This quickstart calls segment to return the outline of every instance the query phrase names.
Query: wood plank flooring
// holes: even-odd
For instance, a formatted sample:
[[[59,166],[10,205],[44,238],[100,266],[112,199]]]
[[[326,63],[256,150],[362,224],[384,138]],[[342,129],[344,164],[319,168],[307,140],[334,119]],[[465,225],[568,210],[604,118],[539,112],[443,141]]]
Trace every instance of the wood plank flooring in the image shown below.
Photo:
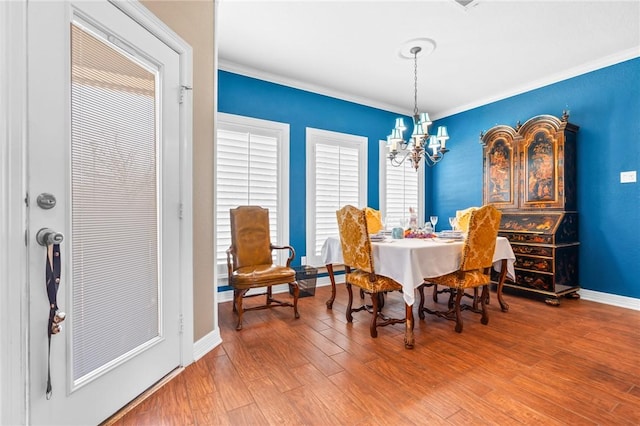
[[[493,291],[489,310],[489,325],[481,325],[479,315],[464,311],[464,330],[460,335],[454,331],[454,323],[430,315],[420,321],[414,307],[416,347],[407,351],[403,345],[403,324],[380,328],[378,338],[371,339],[368,328],[370,313],[358,312],[352,325],[345,321],[346,289],[338,284],[338,296],[332,310],[325,309],[330,287],[318,288],[314,297],[301,298],[299,302],[300,320],[294,320],[292,309],[283,308],[245,313],[244,330],[237,332],[230,302],[219,305],[219,322],[223,343],[179,374],[123,416],[116,416],[108,422],[117,426],[138,425],[398,425],[424,424],[445,425],[531,424],[543,425],[640,425],[640,312],[587,301],[562,299],[561,307],[550,307],[541,302],[506,294],[505,298],[510,305],[509,313],[501,312]],[[404,308],[401,294],[395,293],[387,298],[385,313],[402,317]]]

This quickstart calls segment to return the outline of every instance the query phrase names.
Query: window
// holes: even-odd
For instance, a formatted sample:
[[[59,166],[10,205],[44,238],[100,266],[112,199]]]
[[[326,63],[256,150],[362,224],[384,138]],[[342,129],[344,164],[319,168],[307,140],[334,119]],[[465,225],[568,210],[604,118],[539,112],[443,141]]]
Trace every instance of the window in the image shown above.
[[[226,251],[231,243],[229,209],[242,205],[258,205],[269,209],[270,235],[273,243],[279,245],[288,244],[289,205],[288,201],[289,187],[289,126],[286,124],[226,114],[219,112],[216,151],[216,258],[219,281],[224,282],[227,276],[227,264]],[[286,260],[287,251],[275,250],[274,261],[283,264]]]
[[[322,265],[321,248],[327,237],[339,235],[336,217],[336,211],[348,203],[362,208],[367,205],[367,147],[368,139],[364,137],[307,128],[306,137],[306,171],[307,182],[306,195],[307,199],[306,244],[307,263],[313,265]]]
[[[388,150],[386,146],[386,141],[380,141],[380,210],[383,216],[386,220],[386,224],[389,228],[400,226],[401,220],[409,218],[409,207],[417,208],[418,225],[422,225],[424,221],[424,164],[416,171],[409,160],[405,161],[401,166],[397,167],[391,165],[387,157]]]

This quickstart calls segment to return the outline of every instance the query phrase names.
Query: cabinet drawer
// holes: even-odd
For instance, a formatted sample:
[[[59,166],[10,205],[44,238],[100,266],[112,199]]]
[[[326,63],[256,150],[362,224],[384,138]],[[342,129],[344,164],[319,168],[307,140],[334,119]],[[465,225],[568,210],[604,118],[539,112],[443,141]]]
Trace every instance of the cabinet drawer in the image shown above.
[[[540,256],[553,257],[553,247],[540,246],[532,245],[528,245],[512,244],[512,249],[517,256],[518,254]]]
[[[534,243],[549,244],[553,244],[553,234],[522,233],[505,232],[501,231],[499,235],[507,238],[510,242],[521,243]]]
[[[516,260],[514,266],[518,268],[526,269],[539,272],[546,272],[550,273],[553,272],[553,259],[549,258],[529,256],[517,255]]]
[[[516,280],[514,284],[521,287],[553,292],[554,290],[554,279],[553,275],[542,273],[538,273],[531,271],[517,269],[515,270],[516,276]],[[514,283],[509,280],[508,282]]]

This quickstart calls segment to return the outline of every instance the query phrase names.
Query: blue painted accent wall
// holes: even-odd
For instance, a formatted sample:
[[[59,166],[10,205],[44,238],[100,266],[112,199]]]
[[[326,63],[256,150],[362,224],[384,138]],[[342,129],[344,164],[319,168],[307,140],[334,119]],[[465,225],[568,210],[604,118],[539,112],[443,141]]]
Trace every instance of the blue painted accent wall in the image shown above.
[[[577,137],[578,209],[580,216],[580,283],[582,288],[640,299],[640,183],[620,184],[620,171],[640,169],[640,57],[612,66],[608,67],[439,120],[432,126],[447,125],[451,136],[447,157],[435,167],[426,171],[426,216],[437,213],[445,227],[447,217],[455,214],[455,210],[482,203],[482,148],[479,142],[479,133],[498,124],[514,125],[540,114],[561,115],[564,108],[571,111],[570,121],[580,127]],[[221,112],[289,123],[291,132],[290,209],[290,239],[299,257],[305,254],[305,128],[310,127],[365,136],[369,138],[368,191],[368,205],[375,207],[379,206],[378,183],[378,140],[386,137],[397,114],[219,70],[218,106]]]
[[[561,116],[563,109],[570,109],[570,122],[580,127],[577,136],[577,182],[580,242],[580,283],[582,288],[640,299],[640,183],[620,184],[620,171],[640,170],[640,57],[616,65],[605,68],[442,119],[436,124],[447,125],[451,136],[450,149],[446,159],[433,169],[430,200],[434,213],[442,217],[454,215],[457,209],[482,204],[482,148],[479,142],[479,133],[498,124],[515,125],[537,115],[546,114]]]
[[[296,260],[295,264],[299,264],[301,257],[306,255],[306,158],[305,135],[307,127],[368,137],[368,180],[367,205],[375,208],[379,208],[379,140],[384,139],[390,131],[398,114],[297,89],[224,71],[218,71],[218,111],[238,115],[286,123],[290,126],[290,243],[296,251]]]

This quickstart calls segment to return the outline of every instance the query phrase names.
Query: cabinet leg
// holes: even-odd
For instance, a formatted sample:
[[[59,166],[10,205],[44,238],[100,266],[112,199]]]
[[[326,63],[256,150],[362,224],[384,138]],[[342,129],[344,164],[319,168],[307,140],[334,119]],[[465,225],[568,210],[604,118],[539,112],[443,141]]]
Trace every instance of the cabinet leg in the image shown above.
[[[544,300],[547,305],[554,306],[560,306],[560,301],[556,298],[548,298]]]
[[[580,294],[576,292],[574,292],[566,295],[565,297],[569,299],[580,299]]]

